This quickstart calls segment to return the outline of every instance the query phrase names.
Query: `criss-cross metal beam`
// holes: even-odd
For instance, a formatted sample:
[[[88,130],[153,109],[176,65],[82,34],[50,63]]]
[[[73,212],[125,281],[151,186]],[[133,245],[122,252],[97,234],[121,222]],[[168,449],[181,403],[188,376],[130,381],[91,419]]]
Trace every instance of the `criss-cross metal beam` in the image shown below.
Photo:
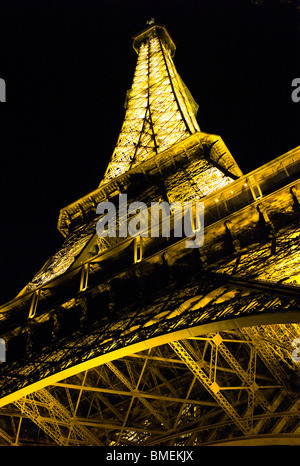
[[[92,445],[102,445],[84,426],[80,426],[75,416],[71,416],[66,408],[46,389],[42,389],[13,403],[20,409],[21,413],[26,415],[29,418],[60,446],[85,444]]]

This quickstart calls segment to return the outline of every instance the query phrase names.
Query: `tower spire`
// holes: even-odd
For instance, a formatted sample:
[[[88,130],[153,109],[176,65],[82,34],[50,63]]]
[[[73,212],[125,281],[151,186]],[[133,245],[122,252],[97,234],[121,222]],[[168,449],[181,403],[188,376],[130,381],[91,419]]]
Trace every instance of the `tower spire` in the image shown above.
[[[125,106],[126,113],[119,137],[101,185],[129,170],[134,166],[155,155],[165,150],[174,144],[200,130],[195,117],[198,109],[197,105],[177,72],[172,59],[176,49],[175,45],[165,27],[154,23],[152,18],[147,28],[136,36],[133,41],[133,47],[137,54],[138,58],[131,89],[127,93]]]

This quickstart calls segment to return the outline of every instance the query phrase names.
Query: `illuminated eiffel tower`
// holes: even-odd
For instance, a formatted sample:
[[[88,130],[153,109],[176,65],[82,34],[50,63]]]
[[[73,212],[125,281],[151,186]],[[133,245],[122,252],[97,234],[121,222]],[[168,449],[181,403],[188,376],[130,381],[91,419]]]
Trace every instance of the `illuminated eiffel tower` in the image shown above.
[[[299,216],[300,212],[300,146],[244,176],[220,136],[201,132],[196,121],[197,105],[174,67],[175,46],[164,26],[152,23],[134,38],[133,46],[138,56],[132,87],[127,93],[125,119],[114,151],[103,179],[98,188],[61,210],[57,226],[65,238],[60,250],[54,254],[17,297],[0,308],[1,317],[0,334],[6,344],[6,361],[0,365],[0,443],[4,445],[137,445],[158,446],[300,444],[299,375],[297,344],[299,336],[300,292]],[[185,238],[170,237],[100,238],[96,235],[97,204],[108,200],[116,204],[120,193],[127,193],[128,202],[181,201],[203,201],[205,216],[204,244],[200,249],[185,248]]]

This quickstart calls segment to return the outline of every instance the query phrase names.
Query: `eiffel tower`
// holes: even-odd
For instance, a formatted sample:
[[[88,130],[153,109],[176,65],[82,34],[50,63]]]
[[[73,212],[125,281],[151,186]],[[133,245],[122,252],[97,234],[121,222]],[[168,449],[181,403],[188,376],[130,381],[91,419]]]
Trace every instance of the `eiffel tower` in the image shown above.
[[[300,445],[299,372],[300,265],[299,245],[300,235],[300,146],[247,174],[243,174],[220,136],[201,131],[196,120],[198,107],[174,66],[175,45],[165,27],[150,20],[148,27],[133,38],[133,47],[138,57],[132,85],[126,96],[124,122],[115,148],[99,187],[61,210],[57,227],[64,237],[62,246],[14,299],[0,308],[0,334],[6,346],[6,361],[0,364],[0,445],[123,446],[274,445]],[[203,245],[199,248],[185,248],[185,237],[129,237],[101,238],[96,234],[97,204],[108,200],[116,205],[120,193],[126,193],[129,202],[190,201],[203,201],[205,224]]]

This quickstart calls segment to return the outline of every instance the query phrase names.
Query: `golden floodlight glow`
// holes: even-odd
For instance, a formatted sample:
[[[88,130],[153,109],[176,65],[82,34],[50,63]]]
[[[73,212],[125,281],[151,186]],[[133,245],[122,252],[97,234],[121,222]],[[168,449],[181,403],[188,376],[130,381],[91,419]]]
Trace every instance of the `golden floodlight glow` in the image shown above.
[[[131,89],[127,92],[126,112],[124,122],[113,154],[101,184],[107,183],[111,179],[120,175],[145,160],[165,150],[172,145],[200,130],[195,117],[197,106],[176,70],[172,58],[172,51],[169,43],[164,36],[160,37],[156,32],[156,28],[151,28],[149,33],[139,47],[137,64]]]
[[[65,239],[60,248],[15,298],[0,307],[0,334],[8,358],[0,363],[0,445],[83,446],[149,446],[156,454],[157,446],[192,450],[197,445],[235,445],[300,444],[299,379],[300,305],[300,225],[300,146],[244,176],[220,136],[200,132],[196,120],[197,106],[173,65],[175,46],[166,29],[150,20],[148,27],[134,38],[133,47],[138,55],[132,86],[127,93],[125,119],[114,151],[100,186],[61,210],[57,224]],[[105,219],[103,212],[111,209],[115,234],[99,237],[96,226]],[[186,245],[185,219],[190,220],[193,235],[202,230],[204,242],[191,249]],[[178,204],[191,206],[177,223]],[[159,213],[148,222],[152,207],[159,201]],[[132,237],[125,236],[130,230],[128,221],[139,226]],[[98,209],[103,201],[106,207]]]

